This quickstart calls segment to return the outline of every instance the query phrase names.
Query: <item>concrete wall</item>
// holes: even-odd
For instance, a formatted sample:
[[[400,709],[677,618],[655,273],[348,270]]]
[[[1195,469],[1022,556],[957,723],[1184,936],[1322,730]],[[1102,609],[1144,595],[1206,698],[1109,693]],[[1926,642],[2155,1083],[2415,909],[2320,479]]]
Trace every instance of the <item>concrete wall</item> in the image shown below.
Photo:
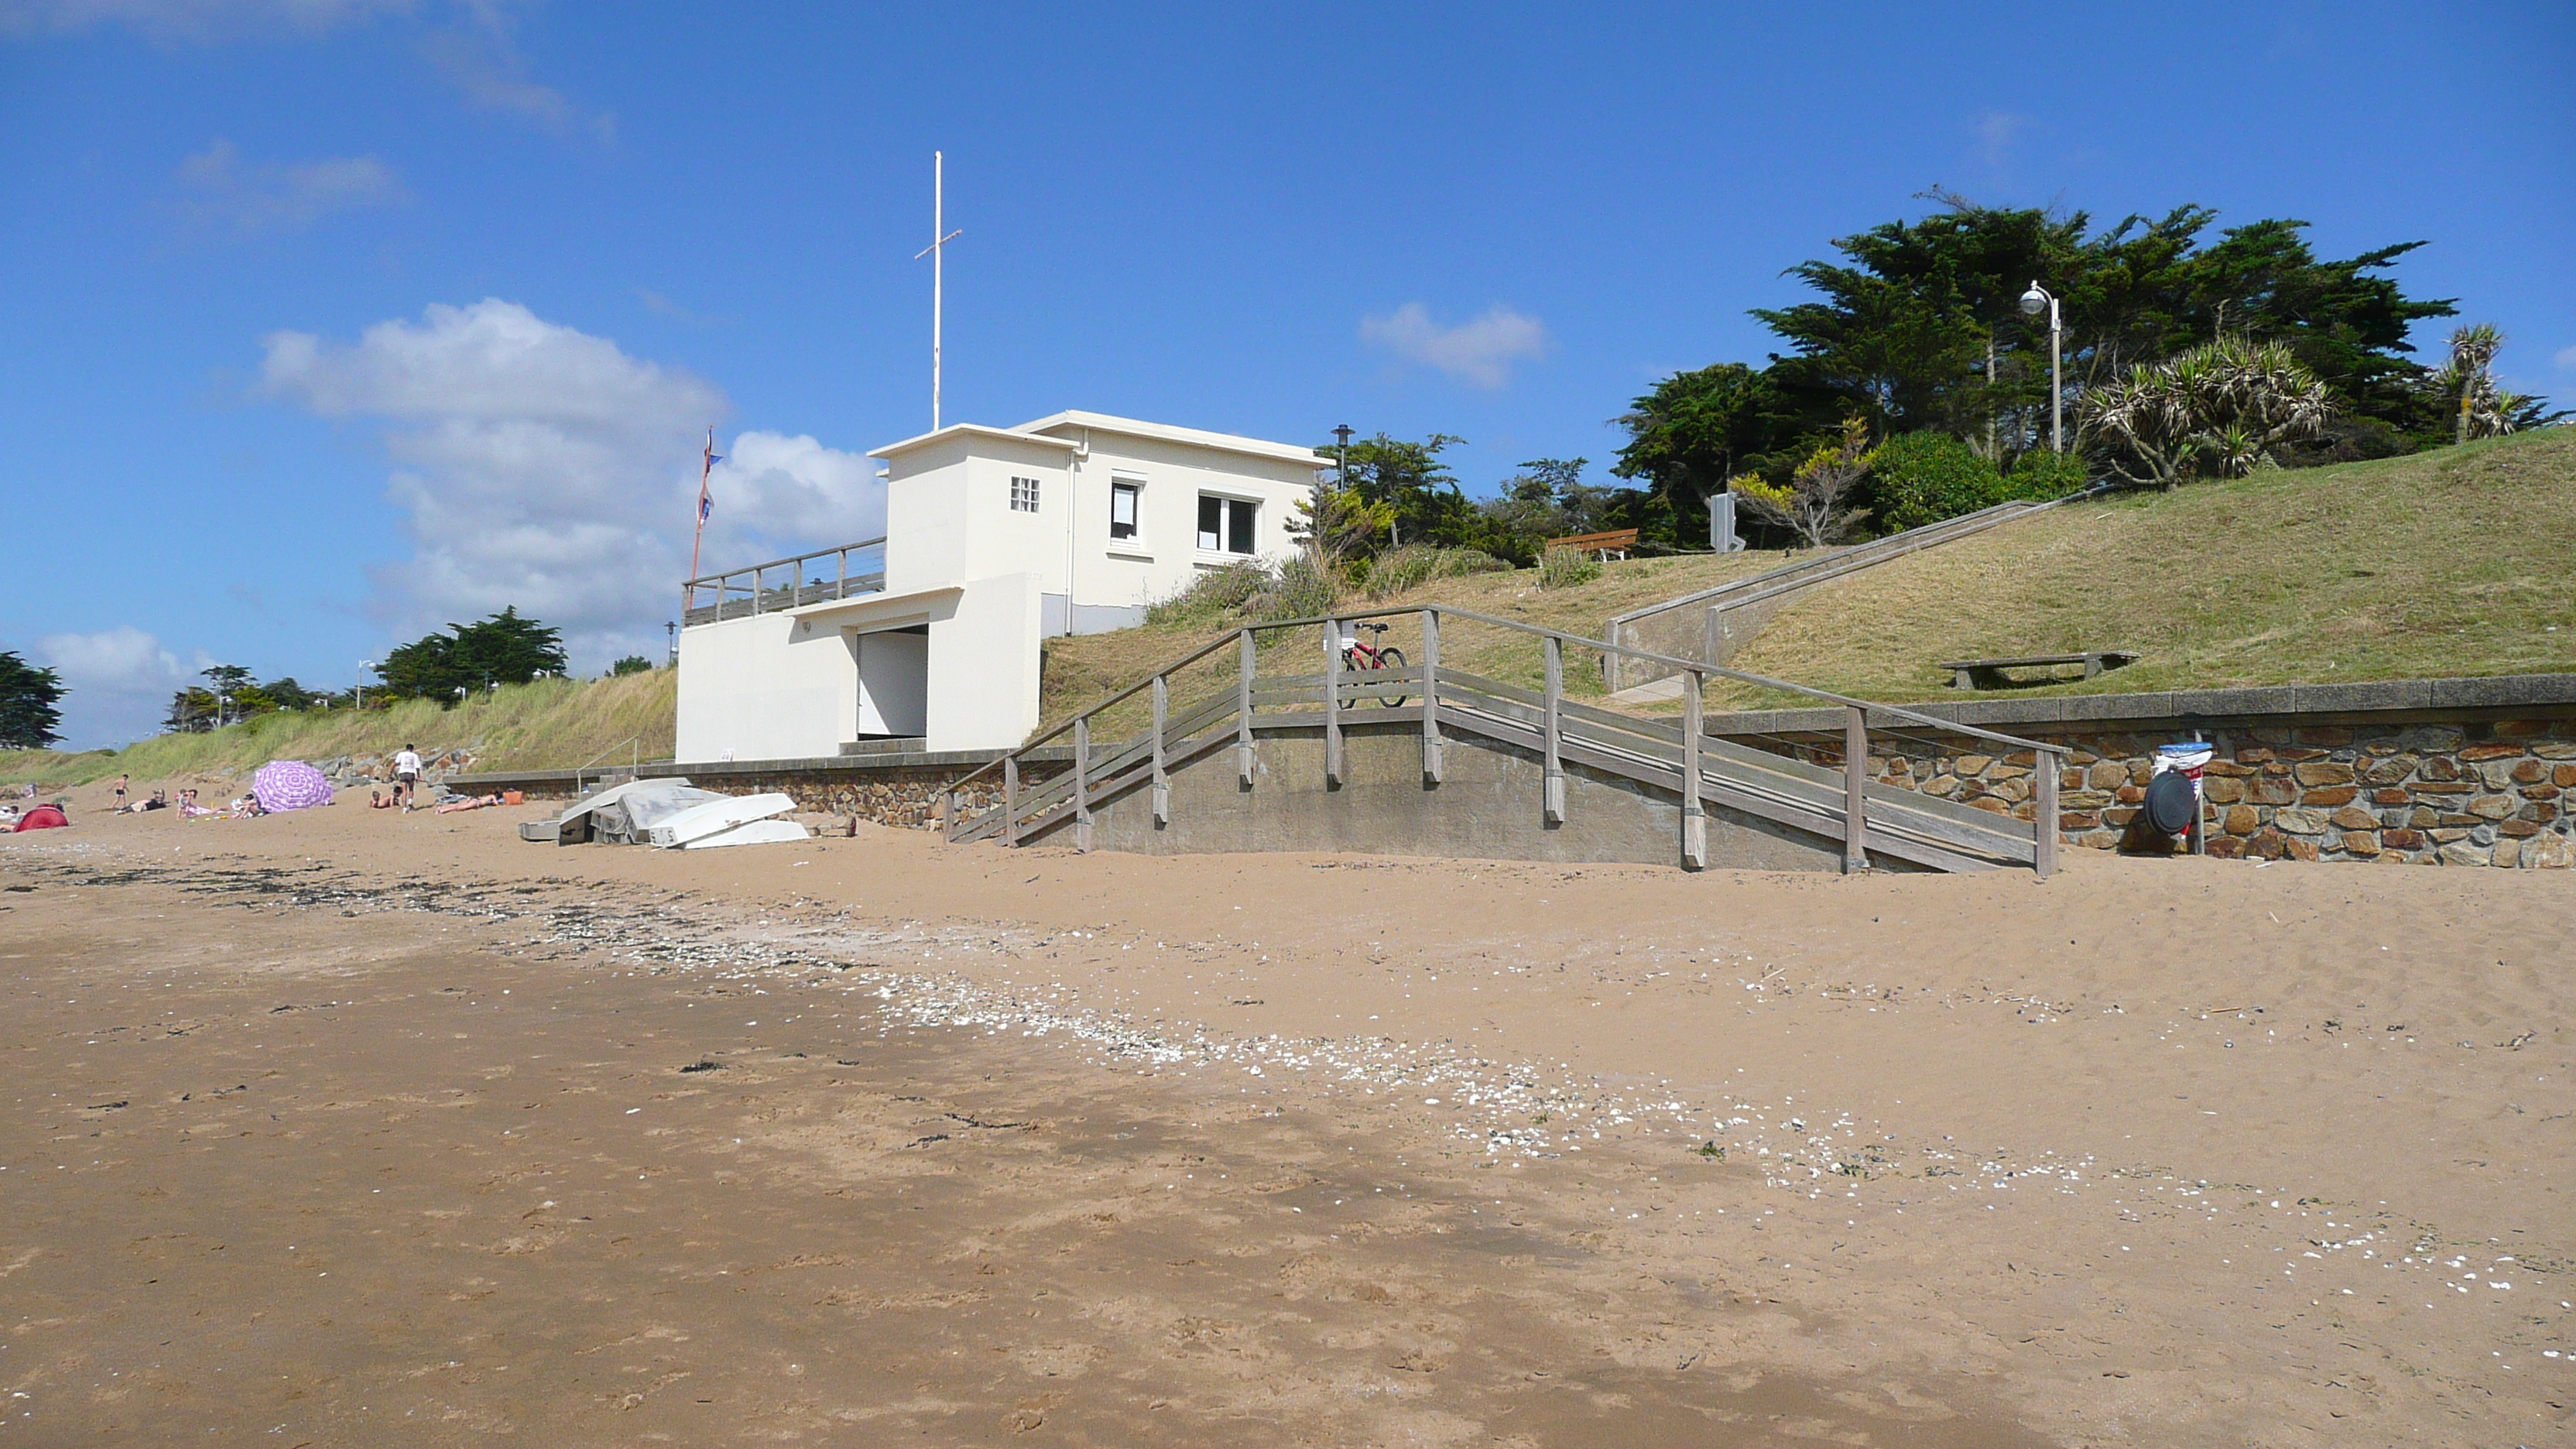
[[[676,755],[691,760],[792,758],[831,754],[858,732],[857,668],[849,639],[837,630],[813,631],[794,613],[774,613],[691,627],[680,632]]]
[[[1257,738],[1258,769],[1252,790],[1240,789],[1232,747],[1220,748],[1173,773],[1169,826],[1154,825],[1149,788],[1141,786],[1094,808],[1093,848],[1161,854],[1279,850],[1582,862],[1621,861],[1675,866],[1679,860],[1680,802],[1632,782],[1567,766],[1567,820],[1550,828],[1542,812],[1543,765],[1535,753],[1468,736],[1447,741],[1443,784],[1428,788],[1422,780],[1419,726],[1355,724],[1345,729],[1346,783],[1330,791],[1325,786],[1321,729],[1261,733]],[[1840,843],[1713,808],[1708,817],[1709,863],[1717,867],[1840,871]],[[1039,843],[1070,844],[1069,823],[1039,838]]]

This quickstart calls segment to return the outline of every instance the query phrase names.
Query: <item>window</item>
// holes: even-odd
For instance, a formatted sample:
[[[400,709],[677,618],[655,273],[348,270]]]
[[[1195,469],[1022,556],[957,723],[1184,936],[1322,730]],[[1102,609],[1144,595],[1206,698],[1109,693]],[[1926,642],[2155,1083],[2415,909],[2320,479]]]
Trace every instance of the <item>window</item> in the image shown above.
[[[1010,480],[1010,508],[1014,511],[1034,513],[1039,509],[1039,479],[1014,476]]]
[[[1254,554],[1258,505],[1250,501],[1202,495],[1199,500],[1197,547],[1206,552],[1224,552],[1248,556]]]
[[[1110,501],[1110,537],[1114,540],[1133,540],[1137,538],[1141,483],[1112,480]]]

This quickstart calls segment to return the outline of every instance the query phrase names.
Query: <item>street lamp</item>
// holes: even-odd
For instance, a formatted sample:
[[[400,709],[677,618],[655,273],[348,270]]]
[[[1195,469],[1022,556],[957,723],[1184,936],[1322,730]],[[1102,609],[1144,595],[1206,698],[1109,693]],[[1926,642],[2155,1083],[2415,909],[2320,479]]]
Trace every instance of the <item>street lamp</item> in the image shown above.
[[[360,660],[359,665],[362,672],[354,686],[355,696],[355,708],[363,711],[363,673],[375,671],[380,667],[376,661]]]
[[[2020,311],[2026,316],[2036,317],[2044,307],[2048,313],[2051,344],[2051,435],[2053,452],[2063,453],[2061,360],[2062,356],[2062,332],[2058,299],[2034,279],[2019,300]]]
[[[666,633],[668,656],[668,662],[676,665],[676,631],[678,626],[676,621],[668,621],[666,625]]]

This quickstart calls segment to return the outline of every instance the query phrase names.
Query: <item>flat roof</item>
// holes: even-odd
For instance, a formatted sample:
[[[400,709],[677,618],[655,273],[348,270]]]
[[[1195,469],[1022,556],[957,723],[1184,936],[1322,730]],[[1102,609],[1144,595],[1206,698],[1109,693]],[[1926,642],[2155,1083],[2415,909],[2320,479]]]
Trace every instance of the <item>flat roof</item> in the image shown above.
[[[1078,446],[1067,440],[1038,436],[1018,430],[1003,429],[977,424],[953,424],[929,433],[917,435],[871,451],[867,456],[887,459],[941,441],[962,436],[977,436],[1065,449],[1069,453]]]
[[[1329,462],[1307,447],[1077,410],[1066,410],[1007,430],[974,424],[955,424],[872,450],[868,456],[888,459],[938,442],[961,437],[979,437],[1074,450],[1081,445],[1057,434],[1070,428],[1110,433],[1320,468]]]

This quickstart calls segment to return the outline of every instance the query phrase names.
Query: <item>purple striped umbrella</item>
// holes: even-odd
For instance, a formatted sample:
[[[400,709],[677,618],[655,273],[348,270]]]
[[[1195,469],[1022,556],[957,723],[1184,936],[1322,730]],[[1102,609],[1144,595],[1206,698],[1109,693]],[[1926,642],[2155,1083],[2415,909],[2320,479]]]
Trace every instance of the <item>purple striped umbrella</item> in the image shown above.
[[[303,761],[279,760],[264,765],[255,772],[252,783],[252,792],[263,811],[272,813],[329,804],[333,793],[329,780],[321,771]]]

